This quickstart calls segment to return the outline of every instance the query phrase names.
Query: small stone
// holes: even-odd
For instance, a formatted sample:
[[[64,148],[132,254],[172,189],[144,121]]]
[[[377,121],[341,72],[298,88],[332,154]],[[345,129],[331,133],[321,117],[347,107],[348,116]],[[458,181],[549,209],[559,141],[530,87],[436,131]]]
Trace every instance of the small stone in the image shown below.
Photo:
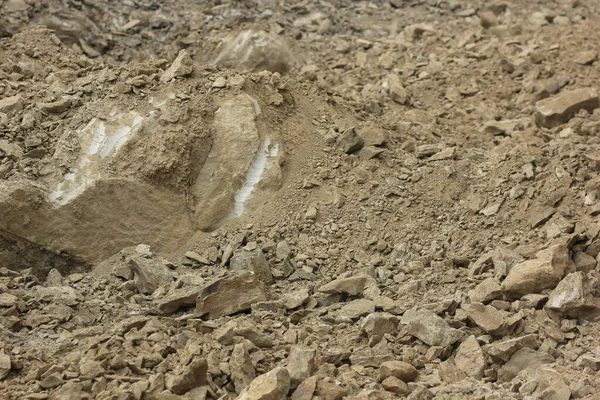
[[[355,128],[349,128],[338,138],[336,146],[347,154],[350,154],[360,150],[364,146],[364,142],[362,138],[357,134]]]
[[[519,263],[513,267],[501,286],[504,294],[511,298],[517,298],[530,293],[538,293],[545,289],[553,289],[563,277],[565,271],[571,262],[568,250],[565,245],[557,245],[548,249],[542,250],[536,254],[537,258]]]
[[[592,370],[596,371],[600,371],[600,357],[587,353],[588,354],[583,354],[577,358],[576,363],[577,366],[581,368],[589,368]]]
[[[497,16],[491,11],[486,11],[479,14],[480,22],[481,26],[485,29],[488,29],[497,25],[498,23]]]
[[[133,257],[130,262],[130,266],[133,272],[136,285],[140,293],[145,294],[152,294],[160,285],[169,285],[174,282],[173,272],[161,262],[155,259],[142,257]]]
[[[294,309],[299,307],[305,303],[310,299],[310,293],[307,288],[303,288],[292,292],[284,294],[281,298],[283,302],[284,307],[289,310]]]
[[[565,92],[550,98],[542,100],[536,103],[536,115],[535,113],[536,124],[541,127],[552,128],[568,121],[579,111],[583,109],[591,112],[600,106],[600,103],[596,89],[590,88],[584,88]]]
[[[319,379],[317,383],[315,394],[319,398],[326,400],[341,400],[349,393],[345,388],[341,387],[334,383],[329,382],[323,379]]]
[[[181,395],[184,394],[197,387],[206,385],[207,379],[208,364],[205,358],[194,357],[189,364],[182,367],[166,377],[166,385],[173,393]]]
[[[431,311],[427,310],[422,310],[410,309],[404,313],[401,319],[401,323],[407,326],[407,330],[409,334],[419,339],[430,346],[440,346],[445,347],[455,343],[462,338],[462,334],[459,330],[450,327],[446,321]]]
[[[313,377],[308,378],[301,383],[294,392],[290,400],[311,400],[313,397],[315,390],[316,390],[317,378],[316,376],[311,376]]]
[[[225,88],[227,85],[227,80],[223,77],[220,76],[216,78],[212,84],[212,87],[215,88]]]
[[[290,376],[290,387],[293,389],[297,388],[300,384],[302,382],[314,374],[316,350],[297,346],[293,346],[290,351],[287,368]]]
[[[469,319],[475,323],[475,324],[489,333],[496,334],[500,333],[505,324],[502,314],[495,308],[489,305],[485,305],[481,303],[472,303],[464,307]]]
[[[161,77],[161,82],[168,82],[177,77],[186,76],[193,72],[193,62],[190,56],[186,50],[181,50],[176,58],[173,62],[171,66],[165,71]]]
[[[393,376],[405,382],[411,382],[415,380],[418,376],[418,372],[411,364],[401,361],[387,361],[382,363],[379,371],[379,381],[382,381],[391,376]]]
[[[455,358],[455,365],[469,376],[480,381],[483,378],[486,365],[484,353],[477,340],[474,336],[471,336],[461,343],[457,350]]]
[[[543,367],[537,371],[536,375],[537,385],[534,394],[535,398],[547,400],[569,400],[571,397],[571,391],[562,374],[559,373],[555,370],[547,367]]]
[[[234,346],[231,357],[230,358],[229,365],[231,372],[231,376],[236,392],[239,393],[245,389],[254,379],[257,376],[249,354],[244,345],[240,343]]]
[[[23,99],[20,95],[18,95],[7,97],[0,100],[0,113],[11,114],[11,113],[21,111],[24,107],[25,104]]]
[[[394,376],[389,376],[381,382],[382,385],[385,390],[402,396],[409,394],[410,392],[408,385],[403,381]]]
[[[235,400],[276,400],[285,399],[290,388],[290,376],[287,369],[282,367],[278,367],[256,378],[252,382]]]
[[[426,158],[430,157],[443,150],[444,146],[440,144],[424,144],[426,145],[421,145],[416,148],[415,153],[416,157],[420,159]]]
[[[496,361],[507,362],[514,353],[519,350],[526,347],[532,349],[537,349],[538,345],[536,336],[532,334],[528,334],[521,337],[504,340],[492,343],[484,348],[485,352]]]
[[[375,311],[375,304],[372,300],[362,299],[356,299],[344,305],[338,312],[338,317],[342,318],[357,319],[361,317],[365,316]]]
[[[4,349],[3,348],[0,352],[0,381],[4,380],[8,375],[11,369],[11,360],[10,356],[6,353]]]
[[[444,381],[451,384],[454,383],[459,382],[467,378],[467,374],[455,365],[450,359],[441,363],[440,364],[438,370],[439,377]]]
[[[60,386],[64,383],[64,381],[62,377],[62,373],[58,372],[46,376],[40,383],[40,386],[45,389],[49,389]]]
[[[238,271],[249,271],[255,273],[260,280],[268,285],[272,284],[274,281],[268,261],[267,261],[261,248],[257,247],[256,249],[250,251],[243,249],[235,250],[230,261],[230,269]]]
[[[555,207],[540,205],[542,206],[534,206],[529,210],[528,215],[528,219],[532,228],[535,228],[542,225],[552,217],[556,211]]]
[[[63,278],[59,271],[57,269],[53,268],[48,273],[48,274],[46,278],[46,282],[47,286],[62,286],[63,282]]]
[[[586,273],[595,270],[597,263],[596,259],[587,253],[581,252],[574,253],[572,258],[575,265],[576,271],[580,271]]]
[[[369,338],[376,337],[382,337],[386,334],[395,335],[397,330],[398,320],[396,317],[389,313],[385,312],[379,312],[375,313],[371,313],[362,320],[360,327],[363,332],[366,333]]]
[[[12,307],[17,303],[18,299],[17,297],[11,294],[7,293],[0,293],[0,307]]]
[[[210,260],[205,257],[194,251],[187,251],[184,255],[185,257],[189,259],[197,262],[204,265],[208,265],[212,264]]]
[[[483,303],[485,304],[502,297],[502,291],[500,286],[494,278],[487,278],[479,284],[473,289],[468,292],[468,294],[472,302]]]
[[[598,53],[594,50],[588,50],[590,51],[585,51],[578,53],[573,60],[576,63],[582,65],[590,65],[595,61],[596,61],[598,57]]]
[[[45,103],[38,103],[36,107],[42,111],[50,113],[60,113],[65,111],[69,109],[72,105],[71,100],[67,99],[58,100],[53,102]]]
[[[539,368],[540,366],[554,362],[554,358],[547,353],[533,350],[527,347],[523,347],[512,355],[510,359],[498,372],[498,382],[502,383],[511,381],[520,372],[526,369],[532,369]]]
[[[105,373],[105,370],[99,362],[91,360],[86,360],[80,366],[79,370],[81,378],[86,379],[93,379]]]
[[[337,279],[319,287],[318,292],[328,294],[336,294],[340,293],[345,294],[352,296],[357,296],[362,295],[366,285],[367,281],[367,276],[355,276],[357,277],[343,278]]]
[[[199,316],[208,315],[208,319],[213,319],[243,311],[248,311],[253,303],[268,300],[267,289],[263,282],[259,280],[256,274],[247,272],[219,279],[212,283],[202,288],[196,302],[196,312]]]

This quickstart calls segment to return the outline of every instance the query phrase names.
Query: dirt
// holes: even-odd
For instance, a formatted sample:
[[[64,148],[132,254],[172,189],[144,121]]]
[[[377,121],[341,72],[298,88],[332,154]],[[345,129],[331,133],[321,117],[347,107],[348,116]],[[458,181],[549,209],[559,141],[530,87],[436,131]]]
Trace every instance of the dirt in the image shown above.
[[[600,101],[598,97],[598,5],[593,1],[358,1],[131,1],[117,2],[0,0],[0,381],[0,397],[10,399],[434,399],[594,399],[600,397],[600,194]]]

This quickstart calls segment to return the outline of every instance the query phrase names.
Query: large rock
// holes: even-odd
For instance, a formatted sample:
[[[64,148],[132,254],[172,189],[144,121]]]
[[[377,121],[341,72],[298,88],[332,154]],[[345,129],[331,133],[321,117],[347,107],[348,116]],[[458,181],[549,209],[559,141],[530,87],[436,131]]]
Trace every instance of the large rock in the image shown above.
[[[600,312],[600,299],[593,296],[593,287],[596,282],[589,280],[583,272],[579,271],[568,275],[561,281],[551,293],[545,306],[548,309],[559,312],[573,318],[584,316],[597,316]]]
[[[291,388],[294,389],[303,381],[308,378],[313,374],[315,367],[315,362],[316,350],[297,346],[293,346],[290,351],[287,368],[289,372],[291,381]]]
[[[339,310],[337,314],[339,318],[346,319],[346,318],[353,319],[357,319],[361,317],[366,316],[371,313],[375,312],[375,304],[372,300],[362,299],[357,299],[347,303]]]
[[[170,291],[166,296],[158,298],[154,302],[162,314],[171,314],[177,311],[181,308],[191,307],[195,305],[198,296],[200,292],[200,287],[183,287],[185,288],[180,288]]]
[[[267,289],[263,282],[259,280],[257,274],[245,272],[222,278],[202,288],[196,302],[196,308],[195,312],[200,316],[206,315],[211,319],[233,314],[239,312],[251,310],[251,305],[260,301],[264,301],[268,299],[268,294]]]
[[[290,376],[287,369],[282,367],[278,367],[256,378],[252,382],[235,400],[281,400],[285,399],[290,388]]]
[[[565,381],[564,375],[549,367],[541,367],[536,373],[537,386],[533,397],[546,400],[569,400],[571,397],[571,391],[568,384]]]
[[[234,69],[241,71],[258,72],[265,70],[273,72],[285,73],[289,68],[289,64],[292,57],[288,46],[284,39],[277,35],[263,31],[247,30],[241,32],[232,34],[224,38],[217,50],[219,51],[214,63],[222,67]]]
[[[269,285],[274,282],[270,267],[261,249],[258,246],[256,249],[252,250],[239,249],[234,251],[230,261],[230,269],[235,270],[242,270],[254,272],[260,280]]]
[[[584,88],[565,92],[553,97],[542,100],[536,103],[536,112],[535,117],[537,125],[541,127],[551,128],[566,122],[578,112],[583,109],[591,112],[600,106],[597,90],[592,88]]]
[[[329,294],[345,294],[353,296],[362,295],[366,285],[367,281],[367,276],[355,276],[357,277],[343,278],[337,279],[319,287],[318,292]]]
[[[524,295],[532,293],[538,293],[545,289],[553,289],[560,281],[571,262],[568,249],[563,245],[556,245],[536,253],[537,258],[523,262],[514,266],[504,281],[501,286],[504,293],[511,298],[518,298]]]
[[[136,257],[131,259],[130,264],[133,272],[136,285],[140,293],[145,294],[152,294],[160,285],[168,285],[172,283],[174,278],[172,271],[160,261],[154,258]]]
[[[418,376],[418,372],[411,364],[401,361],[394,360],[392,361],[387,361],[382,363],[380,369],[378,378],[380,382],[391,376],[395,377],[405,382],[411,382],[415,380]]]
[[[472,303],[464,307],[467,314],[468,318],[481,328],[488,332],[488,333],[497,334],[501,332],[505,324],[503,316],[497,309],[491,306],[480,303]]]
[[[473,289],[468,292],[468,294],[472,302],[484,303],[488,303],[494,300],[498,299],[502,297],[502,291],[500,286],[494,278],[487,278],[479,284]]]
[[[554,358],[547,353],[533,350],[527,347],[526,346],[512,355],[510,359],[498,372],[498,382],[502,383],[511,381],[515,377],[523,370],[539,368],[540,366],[554,362]]]
[[[486,366],[485,357],[482,349],[474,336],[471,336],[461,343],[457,350],[455,357],[455,365],[469,376],[479,380],[483,378],[484,371]]]
[[[205,358],[194,357],[189,364],[186,365],[175,371],[166,377],[166,385],[173,393],[181,395],[184,394],[193,389],[200,386],[206,385],[207,379],[208,364]]]
[[[239,393],[242,391],[254,380],[256,373],[249,354],[242,342],[234,346],[233,351],[230,358],[229,365],[231,372],[231,376],[236,392]]]
[[[193,62],[190,56],[186,50],[181,50],[176,58],[169,68],[165,71],[161,77],[161,82],[168,82],[173,79],[177,77],[186,76],[193,72]]]
[[[397,330],[398,320],[394,315],[386,312],[377,312],[368,315],[361,321],[360,328],[369,338],[376,337],[383,337],[383,335],[387,333],[394,336]]]
[[[431,346],[440,346],[445,347],[455,343],[462,338],[462,332],[449,326],[447,322],[432,311],[411,309],[405,312],[401,319],[401,323],[407,326],[408,333]]]
[[[507,362],[514,353],[523,348],[537,349],[539,347],[536,335],[532,334],[528,334],[520,337],[494,342],[484,347],[485,352],[494,360],[500,362]]]
[[[349,128],[338,138],[336,143],[337,147],[347,154],[353,153],[362,149],[365,143],[362,137],[357,134],[355,128]]]

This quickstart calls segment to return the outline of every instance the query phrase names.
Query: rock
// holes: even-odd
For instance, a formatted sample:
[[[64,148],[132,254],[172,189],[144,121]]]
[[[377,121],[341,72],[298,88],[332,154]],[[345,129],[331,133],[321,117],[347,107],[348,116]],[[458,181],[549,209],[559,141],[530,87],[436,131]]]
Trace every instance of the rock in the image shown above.
[[[497,25],[498,23],[497,16],[491,11],[485,11],[479,14],[480,22],[481,26],[485,29],[488,29]]]
[[[290,293],[287,293],[282,296],[281,299],[285,308],[289,310],[294,309],[299,307],[305,303],[310,299],[310,291],[306,288],[296,290]]]
[[[285,399],[290,387],[290,376],[286,368],[278,367],[266,373],[257,377],[252,382],[235,400],[280,400]]]
[[[474,336],[471,336],[461,343],[458,348],[455,357],[455,365],[469,376],[480,381],[483,378],[486,365],[484,353],[477,340]]]
[[[576,361],[576,365],[581,368],[589,368],[592,370],[596,371],[600,371],[600,356],[595,356],[589,353],[585,354],[583,354],[578,357]]]
[[[60,386],[64,383],[64,381],[62,377],[62,372],[57,372],[47,376],[40,382],[40,386],[45,389],[49,389]]]
[[[395,377],[405,382],[411,382],[415,380],[418,376],[418,372],[411,364],[401,361],[388,361],[381,364],[378,377],[379,381],[382,381],[391,376]]]
[[[546,400],[569,400],[571,397],[571,391],[562,374],[551,368],[543,367],[537,371],[536,375],[537,385],[533,397]]]
[[[502,383],[511,381],[520,372],[526,369],[534,369],[546,364],[553,363],[554,359],[550,354],[539,351],[535,351],[528,347],[523,347],[523,348],[514,353],[506,364],[498,370],[498,382]]]
[[[350,154],[358,151],[363,148],[364,144],[364,140],[357,134],[355,128],[349,128],[339,137],[336,144],[338,148],[339,148],[347,154]]]
[[[176,58],[171,65],[163,74],[160,79],[163,82],[168,82],[177,77],[181,77],[189,75],[193,72],[193,62],[190,56],[186,50],[181,50]]]
[[[397,330],[398,320],[396,317],[389,313],[385,312],[377,312],[367,315],[361,322],[360,328],[362,332],[366,333],[369,338],[376,337],[383,337],[383,335],[387,333],[391,335],[395,335]]]
[[[397,103],[404,105],[407,101],[409,96],[406,90],[401,83],[400,78],[395,74],[390,74],[387,78],[386,86],[392,100]]]
[[[261,249],[258,246],[256,249],[252,250],[239,249],[234,251],[230,261],[230,269],[243,271],[242,270],[254,272],[261,281],[268,285],[272,284],[274,282],[270,267]]]
[[[288,359],[287,367],[290,377],[290,387],[293,389],[297,388],[301,383],[313,374],[315,366],[315,362],[316,350],[297,346],[292,346]]]
[[[484,347],[484,351],[494,360],[501,362],[507,362],[514,353],[523,348],[537,349],[538,345],[536,336],[532,334],[528,334],[521,337],[513,338],[492,343]]]
[[[23,98],[19,95],[7,97],[0,100],[0,113],[4,113],[9,115],[15,112],[21,111],[24,107],[24,102]]]
[[[189,259],[197,262],[204,265],[210,265],[211,263],[212,262],[205,257],[194,251],[187,251],[184,255],[185,257]]]
[[[230,359],[229,364],[231,372],[231,380],[233,381],[236,393],[239,393],[245,389],[254,379],[256,375],[255,370],[248,352],[243,344],[239,343],[234,346]]]
[[[552,128],[568,121],[579,111],[583,109],[591,112],[600,106],[598,95],[596,89],[588,88],[583,88],[570,91],[564,92],[556,96],[546,99],[538,101],[535,106],[536,108],[535,120],[537,125],[541,127]]]
[[[152,258],[138,257],[133,257],[130,261],[131,268],[134,274],[134,279],[139,292],[143,294],[152,294],[160,285],[169,285],[174,282],[173,272],[165,265],[160,261]]]
[[[316,389],[317,380],[317,376],[312,376],[301,383],[294,392],[290,400],[311,400]]]
[[[381,146],[385,144],[387,139],[385,132],[378,128],[373,125],[368,125],[363,127],[358,134],[363,141],[364,145],[369,146]]]
[[[319,287],[318,292],[328,294],[346,294],[352,296],[357,296],[362,295],[366,285],[367,281],[367,276],[356,276],[354,277],[337,279]]]
[[[423,144],[425,145],[421,145],[416,148],[415,153],[416,157],[420,159],[427,158],[433,156],[438,153],[444,149],[444,146],[440,144]]]
[[[434,398],[435,397],[433,393],[423,385],[417,385],[412,391],[408,397],[406,397],[406,400],[430,400]]]
[[[479,284],[473,289],[468,292],[468,294],[472,302],[483,303],[488,303],[494,300],[498,299],[502,297],[502,291],[500,286],[494,278],[487,278]]]
[[[528,215],[528,219],[532,228],[535,228],[542,225],[547,221],[555,214],[556,210],[555,208],[550,206],[544,205],[537,205],[539,206],[534,206],[529,210]]]
[[[462,333],[458,330],[450,327],[446,321],[431,311],[427,310],[422,310],[410,309],[404,313],[401,319],[401,323],[407,326],[407,330],[409,334],[419,339],[430,346],[440,346],[445,347],[455,343],[462,337]]]
[[[181,367],[166,377],[166,385],[169,390],[178,395],[182,395],[197,387],[206,385],[207,379],[208,364],[206,359],[198,357],[194,357],[189,364]]]
[[[284,73],[289,69],[290,62],[293,58],[290,52],[289,47],[285,40],[276,34],[263,31],[251,30],[247,30],[237,33],[233,33],[224,38],[222,42],[217,49],[219,52],[213,63],[222,67],[234,69],[239,71],[258,72],[265,70],[273,72]]]
[[[557,245],[541,251],[536,254],[537,258],[519,263],[512,268],[501,286],[505,295],[511,298],[517,298],[530,293],[538,293],[545,289],[553,289],[563,277],[565,271],[570,264],[569,250],[563,245]]]
[[[181,308],[185,308],[193,306],[196,304],[196,300],[200,292],[199,287],[186,287],[172,290],[165,296],[155,300],[154,302],[162,313],[166,315],[171,314],[177,311]]]
[[[594,285],[591,280],[588,280],[583,272],[579,271],[567,275],[556,287],[551,293],[545,306],[546,308],[566,315],[572,318],[583,316],[587,313],[599,314],[600,310],[600,299],[594,297],[592,293],[592,286]]]
[[[497,309],[491,306],[480,303],[471,303],[471,304],[464,306],[464,308],[467,314],[468,318],[478,326],[487,332],[493,334],[497,334],[501,332],[504,327],[505,323],[503,316]]]
[[[67,381],[65,384],[51,394],[48,400],[70,400],[75,399],[88,400],[92,398],[89,393],[84,392],[84,384],[80,382],[71,381]]]
[[[10,356],[6,353],[4,349],[0,351],[0,381],[4,380],[8,375],[11,369],[11,360]]]
[[[344,305],[338,312],[338,317],[342,318],[357,319],[361,317],[365,316],[375,311],[375,304],[372,300],[362,299],[356,299]]]
[[[582,252],[577,252],[573,254],[572,260],[575,266],[576,271],[581,271],[585,273],[595,270],[597,263],[596,259],[590,255],[586,253]]]
[[[208,314],[208,319],[213,319],[243,311],[248,311],[253,303],[268,300],[267,289],[265,285],[258,278],[256,274],[252,273],[239,273],[241,274],[226,277],[217,280],[213,283],[202,288],[196,302],[196,314],[202,316]]]
[[[67,99],[63,99],[52,102],[46,103],[39,103],[36,105],[39,110],[49,113],[61,113],[68,110],[72,106],[71,100]]]
[[[79,366],[80,377],[83,379],[87,379],[91,380],[105,373],[105,370],[99,362],[92,360],[86,360]]]
[[[9,142],[5,140],[0,140],[0,154],[4,153],[3,154],[10,159],[14,160],[18,160],[23,156],[23,152],[21,148],[17,144]]]
[[[454,383],[459,382],[467,378],[467,374],[462,370],[455,365],[455,363],[450,360],[440,363],[438,370],[439,377],[444,381],[451,384]]]
[[[13,307],[16,303],[18,299],[17,297],[11,294],[7,293],[0,293],[0,307]]]
[[[349,393],[345,388],[341,387],[334,383],[329,382],[323,379],[318,379],[315,395],[324,400],[341,400]]]
[[[381,382],[384,389],[390,392],[394,393],[398,395],[404,396],[410,393],[408,385],[403,381],[394,376],[389,376]]]
[[[573,62],[574,62],[581,65],[589,65],[596,61],[598,57],[598,53],[594,50],[589,50],[591,51],[584,51],[579,53],[573,60]]]
[[[54,268],[49,271],[47,276],[46,279],[46,285],[49,286],[62,286],[63,282],[63,278],[59,271]]]

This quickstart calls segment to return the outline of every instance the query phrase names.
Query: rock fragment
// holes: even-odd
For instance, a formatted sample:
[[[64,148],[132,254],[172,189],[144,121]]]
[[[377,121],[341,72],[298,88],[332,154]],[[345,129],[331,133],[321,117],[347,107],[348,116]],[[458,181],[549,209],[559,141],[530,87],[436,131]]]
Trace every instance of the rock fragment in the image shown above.
[[[290,387],[290,376],[286,368],[278,367],[256,378],[252,382],[235,400],[278,400],[285,399]]]
[[[532,349],[537,349],[538,345],[536,336],[532,334],[528,334],[520,337],[494,342],[484,347],[484,351],[494,360],[502,362],[507,362],[514,353],[519,350],[526,347]]]
[[[455,365],[469,376],[479,380],[483,378],[486,365],[484,353],[476,338],[474,336],[470,336],[460,344],[457,350],[455,358]]]
[[[256,249],[252,250],[241,249],[235,250],[230,260],[230,269],[237,271],[249,271],[255,273],[260,280],[268,285],[272,284],[274,281],[268,261],[267,261],[261,248],[257,247]]]
[[[391,376],[395,377],[405,382],[410,382],[414,381],[418,377],[418,373],[417,369],[410,364],[402,361],[387,361],[382,363],[379,371],[378,380],[383,381]]]
[[[473,289],[468,292],[468,294],[472,302],[484,303],[484,304],[496,299],[501,298],[502,294],[502,291],[500,286],[494,278],[487,278],[479,284]]]
[[[166,381],[167,386],[174,394],[182,395],[197,387],[206,385],[208,366],[206,359],[198,357],[194,357],[189,364],[182,367],[178,370],[167,376]]]
[[[4,380],[8,375],[11,369],[11,360],[10,356],[6,353],[4,349],[0,351],[0,381]]]
[[[364,144],[364,140],[359,136],[354,128],[349,128],[338,138],[337,143],[337,147],[347,154],[353,153],[363,148]]]
[[[172,283],[174,278],[171,270],[160,261],[152,258],[138,257],[131,258],[130,265],[134,275],[134,279],[139,292],[145,294],[152,294],[160,285],[168,285]]]
[[[266,286],[258,278],[256,274],[252,273],[241,273],[239,274],[219,279],[213,283],[202,288],[196,302],[196,308],[195,313],[201,316],[208,315],[209,319],[217,318],[239,312],[250,310],[252,304],[260,301],[264,301],[268,299]]]
[[[187,76],[193,72],[193,62],[189,54],[186,50],[181,50],[176,58],[171,65],[163,74],[160,79],[163,82],[168,82],[177,77]]]
[[[319,287],[318,292],[328,294],[346,294],[351,296],[355,296],[362,295],[366,285],[367,281],[367,276],[355,276],[357,277],[343,278],[337,279]]]
[[[316,350],[297,346],[293,346],[290,351],[287,367],[290,377],[290,387],[293,389],[297,388],[301,383],[303,381],[313,375],[315,367],[315,362]]]
[[[489,333],[496,334],[500,333],[505,324],[502,314],[494,307],[480,303],[472,303],[464,307],[470,320]]]
[[[229,362],[229,366],[231,371],[231,378],[234,384],[235,389],[238,394],[242,391],[254,380],[256,373],[249,354],[245,347],[242,343],[240,343],[235,345]]]
[[[373,301],[365,299],[357,299],[352,301],[345,304],[338,312],[338,316],[341,318],[357,319],[361,317],[365,316],[375,311],[375,304]]]
[[[597,90],[592,88],[583,88],[570,91],[564,92],[556,96],[536,102],[536,109],[535,118],[537,126],[548,128],[552,128],[567,122],[579,111],[583,109],[591,112],[600,106],[600,102]]]
[[[525,347],[513,354],[510,359],[498,372],[498,381],[502,383],[510,381],[522,371],[526,369],[532,369],[539,368],[540,366],[554,362],[554,358],[547,353],[533,350],[527,347]]]
[[[462,337],[462,333],[458,330],[450,327],[446,321],[431,311],[427,310],[420,310],[412,309],[405,312],[401,319],[401,323],[407,326],[407,330],[409,334],[419,339],[430,346],[438,346],[445,347],[455,343]]]
[[[24,107],[24,101],[21,95],[17,95],[8,97],[0,99],[0,113],[4,113],[10,115],[11,113],[21,111]]]
[[[545,306],[548,309],[559,312],[573,318],[589,316],[600,313],[600,299],[593,296],[592,289],[593,283],[587,279],[586,275],[583,272],[579,271],[567,275],[556,287],[551,293]]]

